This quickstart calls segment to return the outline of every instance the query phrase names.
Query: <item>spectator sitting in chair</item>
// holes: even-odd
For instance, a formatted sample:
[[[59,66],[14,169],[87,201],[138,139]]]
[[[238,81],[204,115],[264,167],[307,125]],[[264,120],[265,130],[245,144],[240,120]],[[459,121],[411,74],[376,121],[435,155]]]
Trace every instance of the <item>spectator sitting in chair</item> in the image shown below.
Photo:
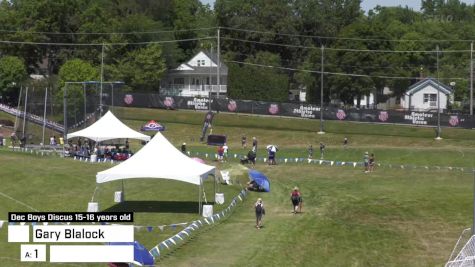
[[[253,180],[249,182],[247,182],[247,186],[246,189],[250,191],[263,192],[264,192],[264,189],[260,186]]]

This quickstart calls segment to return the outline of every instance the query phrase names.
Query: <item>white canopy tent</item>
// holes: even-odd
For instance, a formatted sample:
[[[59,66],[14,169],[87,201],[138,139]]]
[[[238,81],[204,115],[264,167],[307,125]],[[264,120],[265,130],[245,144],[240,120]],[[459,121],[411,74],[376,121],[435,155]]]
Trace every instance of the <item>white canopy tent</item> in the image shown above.
[[[97,173],[96,178],[96,183],[103,183],[118,180],[138,178],[170,179],[199,185],[199,211],[201,214],[201,193],[204,179],[211,175],[215,175],[215,167],[198,162],[188,157],[176,148],[158,131],[151,141],[129,159],[114,167]]]
[[[132,129],[123,123],[116,117],[115,117],[111,111],[108,111],[103,117],[90,126],[86,128],[73,133],[68,134],[66,138],[69,139],[75,137],[83,137],[99,142],[107,140],[128,138],[129,139],[137,139],[145,141],[150,141],[150,136],[143,134]]]

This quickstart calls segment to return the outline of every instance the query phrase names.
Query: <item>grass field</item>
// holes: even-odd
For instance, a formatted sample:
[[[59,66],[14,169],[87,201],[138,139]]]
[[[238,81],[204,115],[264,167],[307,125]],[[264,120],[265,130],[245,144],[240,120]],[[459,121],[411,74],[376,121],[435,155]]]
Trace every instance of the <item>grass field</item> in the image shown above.
[[[244,116],[219,113],[215,118],[212,132],[227,135],[231,153],[245,154],[246,149],[240,148],[240,138],[244,134],[250,139],[254,136],[258,137],[260,149],[259,156],[264,157],[263,147],[267,144],[279,144],[278,157],[307,157],[307,144],[313,144],[317,156],[319,142],[327,143],[326,160],[361,161],[364,150],[374,152],[378,163],[393,164],[464,167],[466,171],[387,168],[377,168],[374,173],[364,173],[361,168],[329,166],[315,164],[297,163],[268,166],[261,162],[255,167],[269,176],[271,183],[271,193],[252,193],[235,211],[231,217],[201,232],[177,249],[168,253],[156,263],[161,266],[439,266],[445,263],[461,231],[471,225],[473,176],[470,171],[475,165],[475,134],[472,130],[443,129],[443,141],[434,141],[434,129],[395,126],[333,122],[326,122],[326,135],[317,135],[318,121],[308,120]],[[95,174],[111,165],[92,164],[53,157],[43,157],[2,149],[0,155],[0,220],[5,220],[9,211],[31,211],[24,204],[42,211],[84,211],[95,189]],[[126,181],[125,189],[129,207],[137,210],[135,225],[163,225],[193,220],[199,218],[194,205],[197,195],[196,187],[182,183],[162,180],[141,179],[136,181]],[[117,111],[120,118],[136,129],[147,120],[154,119],[166,125],[165,135],[176,145],[186,142],[191,151],[212,154],[216,149],[199,143],[198,139],[204,113],[195,112],[136,109],[122,109]],[[7,232],[5,225],[0,231],[0,261],[8,266],[29,266],[19,262],[19,244],[6,244]],[[176,232],[172,228],[162,231],[136,231],[136,238],[149,249]],[[101,184],[96,196],[103,210],[114,206],[112,193],[120,188],[120,183]],[[304,213],[292,215],[289,195],[292,186],[300,186],[304,199]],[[263,197],[267,213],[264,219],[264,228],[260,230],[254,228],[255,219],[252,207],[256,197]],[[234,176],[245,182],[244,169],[233,159],[227,163],[208,162],[217,165],[218,169],[231,169]],[[228,200],[239,192],[240,186],[219,186]],[[349,147],[344,150],[341,144],[346,135],[350,141]],[[207,181],[206,192],[212,192],[212,181]],[[139,142],[133,142],[133,147],[138,150]]]

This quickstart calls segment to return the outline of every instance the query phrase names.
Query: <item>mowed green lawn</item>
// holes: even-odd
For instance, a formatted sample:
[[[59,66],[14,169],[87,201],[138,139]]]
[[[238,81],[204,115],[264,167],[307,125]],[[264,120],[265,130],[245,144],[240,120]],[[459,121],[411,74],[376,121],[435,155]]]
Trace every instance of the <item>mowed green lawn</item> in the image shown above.
[[[162,266],[441,266],[448,257],[461,231],[470,225],[472,201],[472,176],[460,173],[393,170],[365,174],[360,169],[281,165],[277,166],[259,166],[259,170],[269,174],[272,181],[272,193],[252,193],[243,207],[224,223],[201,235],[179,249],[172,255],[161,260]],[[264,221],[264,228],[258,230],[254,228],[255,221],[252,206],[257,197],[263,197],[267,212]],[[291,213],[290,192],[293,186],[300,186],[304,199],[304,213],[295,215]]]
[[[268,166],[261,162],[255,167],[271,178],[271,193],[251,193],[230,218],[198,234],[174,251],[168,253],[157,262],[160,266],[439,266],[446,261],[461,231],[471,225],[473,176],[470,170],[475,164],[475,134],[472,130],[443,129],[443,141],[433,141],[433,129],[334,122],[327,122],[327,135],[317,135],[318,121],[310,120],[241,116],[221,113],[215,116],[213,132],[227,135],[231,153],[244,154],[247,149],[240,148],[240,137],[245,134],[250,142],[253,135],[259,138],[259,156],[264,158],[265,152],[261,149],[267,144],[279,144],[278,157],[306,157],[308,144],[314,144],[315,157],[319,156],[318,142],[327,143],[326,160],[361,161],[364,151],[374,152],[378,163],[392,164],[464,167],[464,171],[409,169],[381,167],[373,173],[364,173],[360,167],[321,166],[317,164],[297,163]],[[41,211],[84,211],[96,187],[95,174],[111,165],[92,164],[50,157],[42,157],[0,150],[0,192]],[[141,210],[136,215],[136,224],[155,226],[193,220],[200,217],[193,211],[198,192],[195,186],[164,180],[139,179],[125,182],[126,199],[131,201],[129,207]],[[204,112],[135,109],[122,109],[117,111],[118,117],[137,130],[146,120],[155,119],[167,126],[165,134],[176,146],[186,141],[191,151],[214,153],[216,147],[208,147],[198,142]],[[12,266],[26,266],[18,261],[19,244],[6,244],[7,233],[5,225],[0,231],[0,261]],[[155,228],[151,233],[144,230],[136,232],[137,239],[149,249],[176,232],[171,229],[161,232]],[[103,210],[114,206],[113,193],[122,186],[120,182],[100,185],[96,195]],[[304,199],[304,213],[292,215],[289,194],[293,186],[300,186]],[[267,211],[263,229],[257,231],[252,206],[257,197],[263,197]],[[31,209],[0,194],[0,220],[4,220],[8,211],[27,211]],[[219,164],[218,169],[233,169],[233,178],[246,171],[233,158],[229,163]],[[241,188],[237,186],[220,186],[219,190],[224,192],[227,203]],[[206,186],[207,196],[212,195],[214,185],[209,181]],[[341,143],[346,135],[351,142],[347,149],[343,149]],[[136,141],[131,144],[136,150],[141,147]],[[241,174],[240,178],[243,183],[246,178]]]

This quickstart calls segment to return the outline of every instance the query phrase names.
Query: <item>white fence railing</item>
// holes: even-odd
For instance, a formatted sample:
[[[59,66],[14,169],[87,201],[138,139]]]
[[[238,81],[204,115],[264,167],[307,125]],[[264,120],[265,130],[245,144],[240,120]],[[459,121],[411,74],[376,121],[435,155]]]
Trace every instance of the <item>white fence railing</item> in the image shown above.
[[[22,118],[25,116],[25,112],[19,110],[15,108],[8,106],[9,105],[0,104],[0,110],[1,110],[14,116],[18,116],[18,117]],[[55,130],[59,132],[64,132],[64,126],[60,124],[53,121],[47,120],[46,119],[45,126],[48,128]],[[39,125],[43,125],[44,121],[44,118],[30,113],[26,113],[26,118],[29,122],[30,121]]]

